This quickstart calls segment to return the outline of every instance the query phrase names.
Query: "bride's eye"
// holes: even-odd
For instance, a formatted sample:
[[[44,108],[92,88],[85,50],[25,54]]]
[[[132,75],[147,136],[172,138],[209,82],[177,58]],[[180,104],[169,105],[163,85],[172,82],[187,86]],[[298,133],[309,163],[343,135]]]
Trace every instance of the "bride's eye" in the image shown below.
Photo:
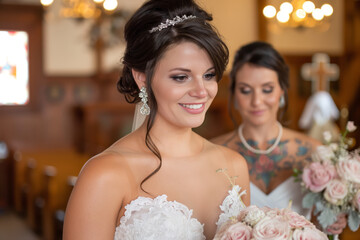
[[[174,76],[170,76],[170,78],[177,82],[181,82],[185,81],[188,77],[187,75],[172,75]]]
[[[204,75],[204,79],[207,80],[211,80],[215,78],[216,77],[216,73],[214,72],[210,72],[212,73],[208,73]]]

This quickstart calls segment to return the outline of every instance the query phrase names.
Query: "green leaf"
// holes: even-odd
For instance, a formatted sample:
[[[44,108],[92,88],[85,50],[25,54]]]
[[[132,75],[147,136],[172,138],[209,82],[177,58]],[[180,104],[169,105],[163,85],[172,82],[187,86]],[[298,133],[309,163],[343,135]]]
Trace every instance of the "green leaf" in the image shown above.
[[[317,214],[325,209],[325,206],[322,201],[317,201],[315,204],[314,214],[317,215]]]
[[[330,240],[334,240],[334,235],[328,235],[328,239]]]
[[[302,202],[302,206],[305,208],[309,208],[308,209],[312,208],[315,203],[320,200],[320,193],[318,193],[308,192],[303,198]]]
[[[327,235],[329,240],[334,240],[334,235]]]
[[[337,216],[335,212],[328,208],[324,208],[324,210],[319,214],[317,218],[323,229],[325,229],[329,226],[336,222],[337,218]]]
[[[350,211],[349,215],[348,216],[348,224],[350,229],[354,232],[359,228],[360,222],[360,214],[355,211]]]

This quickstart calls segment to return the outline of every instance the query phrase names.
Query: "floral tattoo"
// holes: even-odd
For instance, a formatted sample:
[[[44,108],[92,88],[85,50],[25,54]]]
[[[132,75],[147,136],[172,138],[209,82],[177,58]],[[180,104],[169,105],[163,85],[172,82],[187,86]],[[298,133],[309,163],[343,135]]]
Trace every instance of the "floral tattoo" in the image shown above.
[[[294,139],[292,140],[289,139],[280,141],[277,147],[273,151],[268,154],[257,154],[250,151],[239,141],[235,143],[237,147],[237,151],[245,158],[249,166],[249,175],[255,175],[256,179],[260,179],[264,184],[268,188],[272,179],[277,176],[280,171],[293,170],[291,169],[296,168],[301,169],[304,161],[309,161],[311,158],[311,144],[305,141],[298,139]],[[289,152],[288,146],[292,141],[294,142],[296,151],[293,153]],[[254,148],[258,148],[258,142],[251,140],[247,140],[248,144]],[[276,139],[268,140],[268,145],[272,145]]]

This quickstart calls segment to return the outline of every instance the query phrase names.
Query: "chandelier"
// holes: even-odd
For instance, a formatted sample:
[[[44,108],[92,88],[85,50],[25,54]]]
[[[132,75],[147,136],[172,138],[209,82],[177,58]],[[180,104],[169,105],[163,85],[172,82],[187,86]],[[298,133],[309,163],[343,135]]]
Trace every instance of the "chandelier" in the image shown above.
[[[55,16],[60,16],[60,17],[73,19],[79,22],[91,22],[91,26],[88,31],[90,46],[94,47],[99,43],[99,39],[101,39],[101,43],[105,48],[115,46],[123,41],[123,35],[124,27],[131,14],[129,10],[118,8],[118,0],[45,0],[40,0],[41,3],[46,10],[50,10],[49,8],[52,4],[56,12]]]
[[[68,18],[78,18],[83,19],[92,18],[96,18],[100,17],[104,13],[110,14],[115,11],[118,6],[117,0],[58,0],[62,2],[61,3],[60,16]],[[53,4],[54,0],[40,0],[40,2],[45,8]]]
[[[325,3],[320,6],[316,6],[314,2],[310,1],[302,0],[293,0],[291,1],[286,1],[281,3],[278,10],[272,5],[268,5],[263,8],[263,14],[267,19],[272,19],[278,23],[282,26],[286,27],[299,28],[311,28],[319,25],[324,23],[328,21],[333,13],[333,8],[329,3]]]

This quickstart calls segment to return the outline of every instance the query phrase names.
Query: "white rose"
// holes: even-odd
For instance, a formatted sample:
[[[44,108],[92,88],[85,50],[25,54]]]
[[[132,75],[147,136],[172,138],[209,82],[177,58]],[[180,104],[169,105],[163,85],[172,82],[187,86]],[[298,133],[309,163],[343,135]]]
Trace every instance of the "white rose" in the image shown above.
[[[314,151],[313,157],[315,157],[315,159],[320,160],[326,162],[331,161],[331,159],[335,157],[335,155],[331,147],[330,146],[326,146],[322,145],[317,147],[315,153]]]
[[[259,222],[265,215],[264,211],[255,206],[249,206],[248,209],[249,210],[244,219],[242,220],[246,223],[252,226]]]
[[[336,166],[338,171],[338,174],[343,178],[347,180],[352,182],[359,183],[360,185],[360,163],[357,159],[353,158],[345,158],[344,160],[340,160],[337,164]]]

